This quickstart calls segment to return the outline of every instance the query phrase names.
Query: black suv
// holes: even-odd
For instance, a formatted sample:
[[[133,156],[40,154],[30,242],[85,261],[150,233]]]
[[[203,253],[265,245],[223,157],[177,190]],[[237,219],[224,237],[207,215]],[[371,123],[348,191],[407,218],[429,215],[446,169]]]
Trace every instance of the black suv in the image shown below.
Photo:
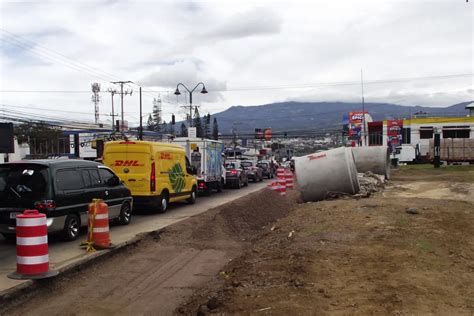
[[[0,231],[6,239],[15,240],[15,231],[16,215],[26,209],[35,209],[47,215],[48,232],[60,232],[65,240],[75,240],[79,234],[80,227],[87,225],[88,211],[88,204],[95,198],[103,199],[109,208],[109,218],[116,219],[123,225],[129,224],[131,218],[133,201],[130,192],[110,169],[99,163],[85,160],[68,160],[27,160],[11,163],[0,164]]]

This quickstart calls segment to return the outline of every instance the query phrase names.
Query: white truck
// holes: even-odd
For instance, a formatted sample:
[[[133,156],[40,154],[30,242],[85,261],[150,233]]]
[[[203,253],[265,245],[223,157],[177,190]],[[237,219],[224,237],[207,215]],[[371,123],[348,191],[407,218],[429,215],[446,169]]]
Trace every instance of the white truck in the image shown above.
[[[180,145],[184,147],[186,151],[186,156],[190,159],[190,163],[197,169],[198,190],[208,195],[214,190],[221,191],[225,180],[223,177],[223,159],[222,154],[224,146],[222,142],[214,140],[195,138],[180,137],[172,139],[172,143]]]

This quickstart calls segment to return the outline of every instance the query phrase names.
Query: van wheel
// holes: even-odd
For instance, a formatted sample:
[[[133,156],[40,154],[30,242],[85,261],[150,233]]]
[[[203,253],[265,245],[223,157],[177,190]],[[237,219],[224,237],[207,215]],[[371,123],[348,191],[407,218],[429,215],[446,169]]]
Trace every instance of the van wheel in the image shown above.
[[[197,197],[197,191],[196,187],[193,187],[190,198],[187,199],[187,202],[190,204],[195,204]]]
[[[81,224],[80,226],[80,218],[75,214],[69,214],[66,218],[63,230],[61,234],[62,235],[62,239],[66,241],[71,241],[75,240],[79,236]]]
[[[217,182],[217,191],[218,193],[222,192],[223,185],[223,181],[221,179],[221,182],[220,180],[218,184]]]
[[[167,192],[164,192],[160,195],[159,199],[159,203],[157,211],[159,213],[164,213],[167,211],[168,207],[169,200]]]
[[[131,222],[132,210],[130,205],[127,201],[126,203],[122,204],[121,211],[120,209],[120,214],[118,218],[118,223],[121,225],[127,225]]]

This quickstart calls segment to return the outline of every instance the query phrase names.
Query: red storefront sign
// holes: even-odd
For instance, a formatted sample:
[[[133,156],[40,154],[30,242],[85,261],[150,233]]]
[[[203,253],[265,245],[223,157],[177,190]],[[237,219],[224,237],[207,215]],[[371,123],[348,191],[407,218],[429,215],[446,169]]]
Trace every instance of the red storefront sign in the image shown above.
[[[403,120],[387,120],[387,134],[388,144],[392,146],[400,146],[402,143],[402,136]]]

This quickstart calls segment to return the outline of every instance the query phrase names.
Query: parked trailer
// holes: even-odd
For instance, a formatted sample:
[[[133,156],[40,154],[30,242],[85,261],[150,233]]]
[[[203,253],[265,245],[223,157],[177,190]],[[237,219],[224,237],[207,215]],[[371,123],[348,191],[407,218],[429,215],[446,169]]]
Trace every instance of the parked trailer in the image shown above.
[[[224,146],[222,142],[208,139],[192,138],[180,137],[172,140],[173,143],[183,146],[185,148],[187,156],[190,157],[191,163],[197,170],[198,190],[207,194],[210,194],[213,189],[221,192],[224,182],[222,174],[223,168],[222,154]]]
[[[447,138],[441,139],[440,150],[440,159],[444,161],[451,162],[474,162],[474,139],[464,138]],[[430,160],[433,160],[434,156],[434,140],[430,140],[429,145],[429,150],[428,155]]]

